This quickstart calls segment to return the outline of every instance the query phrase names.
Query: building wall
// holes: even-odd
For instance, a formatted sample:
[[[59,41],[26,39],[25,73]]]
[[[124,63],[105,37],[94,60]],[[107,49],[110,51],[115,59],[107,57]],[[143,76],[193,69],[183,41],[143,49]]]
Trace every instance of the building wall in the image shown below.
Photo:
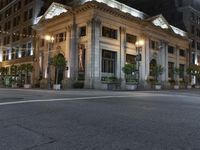
[[[120,17],[119,13],[110,12],[106,10],[91,8],[79,10],[79,12],[77,7],[77,11],[73,12],[74,16],[70,14],[64,14],[42,23],[42,28],[38,27],[37,34],[41,39],[46,34],[54,36],[61,32],[66,32],[66,40],[61,43],[54,42],[51,55],[52,56],[58,53],[63,53],[65,56],[68,63],[69,70],[65,70],[65,79],[71,80],[72,82],[78,79],[79,50],[82,45],[86,50],[85,65],[85,88],[90,88],[105,89],[107,85],[103,82],[103,77],[115,75],[118,78],[122,78],[122,89],[125,84],[124,74],[122,69],[126,62],[126,54],[137,56],[138,52],[135,44],[127,43],[126,34],[127,33],[137,36],[137,40],[143,40],[144,44],[141,48],[142,59],[139,65],[139,74],[141,86],[147,87],[147,79],[152,77],[148,77],[150,71],[149,64],[153,58],[158,63],[165,67],[165,71],[161,78],[163,84],[167,84],[168,79],[168,62],[174,62],[174,67],[184,63],[186,69],[188,62],[188,40],[174,34],[158,27],[156,27],[149,23],[146,24],[140,20]],[[102,72],[102,50],[107,50],[115,53],[116,66],[114,74]],[[115,39],[104,37],[102,34],[102,30],[104,26],[117,31],[117,38]],[[44,54],[43,67],[37,67],[39,68],[43,68],[43,79],[48,77],[47,73],[48,55]],[[38,47],[37,51],[38,57],[40,53],[47,53],[47,42],[44,47]],[[149,45],[152,40],[158,43],[158,49],[151,49]],[[86,36],[80,36],[80,28],[86,25]],[[175,47],[173,54],[168,54],[168,45]],[[180,49],[185,50],[186,55],[180,58],[179,53]],[[51,76],[54,81],[55,74],[54,67],[51,68]]]
[[[8,67],[9,69],[11,65],[17,65],[31,63],[32,65],[34,60],[35,40],[35,33],[32,29],[32,27],[36,22],[36,18],[37,18],[43,4],[40,0],[33,0],[25,1],[17,0],[13,0],[6,4],[6,1],[1,1],[4,2],[0,10],[0,14],[1,18],[0,23],[0,32],[1,30],[0,37],[0,63],[1,61],[3,67]],[[5,24],[11,24],[9,25],[5,26],[7,25]],[[7,42],[5,42],[6,40],[7,38]],[[23,57],[23,53],[25,53],[24,55]]]

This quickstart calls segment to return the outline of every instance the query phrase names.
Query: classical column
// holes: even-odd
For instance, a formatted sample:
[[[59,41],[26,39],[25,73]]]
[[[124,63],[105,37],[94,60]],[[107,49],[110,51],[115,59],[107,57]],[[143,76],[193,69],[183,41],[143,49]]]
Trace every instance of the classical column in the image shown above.
[[[77,34],[77,25],[74,23],[75,24],[71,25],[71,30],[69,31],[70,37],[70,44],[69,55],[70,59],[69,63],[70,75],[71,80],[74,80],[72,81],[76,80],[78,72],[78,68],[77,64],[78,66],[77,60],[78,62],[77,56],[78,58],[78,52],[77,54],[78,49]]]
[[[179,52],[180,51],[178,46],[176,46],[176,64],[175,64],[178,69],[179,67],[179,61],[180,57]],[[176,76],[178,82],[179,84],[179,75]]]
[[[123,68],[125,64],[126,50],[125,51],[126,45],[126,28],[122,27],[120,27],[120,51],[118,55],[119,55],[119,59],[116,60],[119,60],[119,67],[116,68],[120,68],[116,70],[118,70],[118,75],[121,80],[122,78],[122,84],[121,82],[122,89],[125,88],[125,75],[122,70],[122,68]]]
[[[140,77],[139,81],[139,85],[144,87],[145,85],[145,80],[146,80],[149,73],[149,61],[150,63],[149,58],[149,52],[150,54],[149,50],[150,52],[149,47],[149,40],[146,35],[143,35],[141,38],[142,42],[143,40],[143,45],[142,43],[140,51],[141,57],[142,57],[140,62],[138,63],[140,64],[139,69],[139,75],[140,73],[139,77]]]
[[[160,54],[159,61],[162,67],[164,67],[164,71],[162,75],[161,76],[161,80],[165,85],[167,81],[168,83],[168,47],[166,42],[164,41],[160,41],[159,50],[160,51],[159,54]]]
[[[100,61],[101,55],[99,39],[100,39],[100,30],[101,22],[100,20],[96,18],[93,18],[87,22],[87,32],[88,42],[88,46],[86,50],[86,64],[85,81],[85,88],[100,88],[100,80],[101,82],[100,76],[100,72],[101,68]]]

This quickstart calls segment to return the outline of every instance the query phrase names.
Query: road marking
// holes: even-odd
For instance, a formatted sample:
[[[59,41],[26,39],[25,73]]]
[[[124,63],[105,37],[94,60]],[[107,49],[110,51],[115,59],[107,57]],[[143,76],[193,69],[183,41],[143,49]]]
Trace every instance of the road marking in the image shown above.
[[[28,100],[18,101],[8,102],[4,102],[0,103],[0,106],[7,105],[21,104],[30,103],[46,102],[50,102],[65,101],[80,100],[85,100],[98,99],[113,98],[119,98],[134,97],[132,96],[128,95],[130,96],[106,96],[90,97],[85,97],[73,98],[69,98],[53,99],[45,99],[41,100],[43,99],[39,100]]]
[[[185,97],[189,97],[191,96],[183,95],[175,95],[163,94],[159,94],[155,95],[154,93],[139,93],[141,94],[137,93],[137,94],[135,93],[131,95],[116,96],[118,95],[114,96],[102,96],[86,97],[70,98],[51,99],[44,99],[30,100],[14,101],[8,102],[4,102],[0,103],[0,106],[9,105],[21,104],[30,103],[48,102],[52,102],[65,101],[82,100],[103,99],[108,98],[106,99],[111,98],[126,98],[131,97],[129,98],[142,97],[151,97],[149,96],[158,97],[160,96],[165,97],[180,97],[178,98]],[[199,96],[193,96],[193,98],[198,98],[199,100]]]

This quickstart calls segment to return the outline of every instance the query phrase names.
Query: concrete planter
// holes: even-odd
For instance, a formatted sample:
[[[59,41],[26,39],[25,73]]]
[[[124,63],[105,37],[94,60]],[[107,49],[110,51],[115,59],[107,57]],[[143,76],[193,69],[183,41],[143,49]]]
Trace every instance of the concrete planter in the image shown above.
[[[54,84],[53,87],[54,90],[60,90],[61,89],[61,85],[59,84]]]
[[[200,86],[199,85],[195,85],[195,88],[198,89],[200,88]]]
[[[178,90],[179,89],[180,89],[179,85],[174,85],[174,89]]]
[[[137,89],[137,84],[126,84],[125,87],[126,91],[127,90],[133,91]]]
[[[155,85],[155,90],[161,90],[162,86],[160,85]]]
[[[17,83],[15,83],[10,86],[13,88],[17,88],[17,86],[18,88]]]
[[[30,89],[31,88],[31,84],[24,84],[24,88],[26,89]]]

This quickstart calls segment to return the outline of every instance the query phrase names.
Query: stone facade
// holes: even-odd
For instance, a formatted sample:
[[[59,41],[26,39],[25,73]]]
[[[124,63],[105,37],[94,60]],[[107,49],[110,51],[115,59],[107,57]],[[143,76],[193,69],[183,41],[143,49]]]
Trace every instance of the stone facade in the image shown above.
[[[160,78],[163,85],[167,86],[169,78],[168,74],[168,63],[171,62],[178,68],[180,64],[184,65],[185,71],[189,63],[189,43],[186,33],[168,24],[166,20],[161,16],[150,17],[146,18],[138,18],[130,14],[111,7],[105,4],[94,1],[86,2],[73,8],[63,5],[57,3],[53,3],[34,28],[37,34],[36,49],[36,54],[37,60],[35,63],[35,76],[43,78],[43,81],[48,79],[48,58],[60,53],[64,55],[67,62],[67,69],[64,70],[63,87],[71,87],[80,77],[84,76],[84,88],[106,89],[107,85],[102,78],[109,76],[114,76],[119,79],[121,79],[121,87],[123,90],[125,83],[125,76],[122,69],[127,62],[128,56],[134,58],[139,54],[141,54],[141,61],[137,63],[139,74],[139,84],[141,88],[149,88],[147,80],[151,78],[150,73],[150,63],[153,59],[159,64],[165,68],[164,74]],[[64,12],[50,18],[45,19],[48,13],[52,13],[51,7]],[[54,37],[54,41],[48,42],[43,40],[46,34]],[[55,82],[55,67],[51,66],[51,79]],[[136,41],[143,41],[143,45],[136,47]],[[106,55],[110,55],[110,60],[103,59],[104,52]],[[135,42],[132,38],[128,42],[128,34],[132,37],[137,37]],[[172,53],[168,53],[169,46],[174,48]],[[184,55],[180,56],[180,51],[184,51]],[[160,24],[153,23],[156,19]],[[80,63],[84,63],[84,68],[80,69],[83,64]]]

